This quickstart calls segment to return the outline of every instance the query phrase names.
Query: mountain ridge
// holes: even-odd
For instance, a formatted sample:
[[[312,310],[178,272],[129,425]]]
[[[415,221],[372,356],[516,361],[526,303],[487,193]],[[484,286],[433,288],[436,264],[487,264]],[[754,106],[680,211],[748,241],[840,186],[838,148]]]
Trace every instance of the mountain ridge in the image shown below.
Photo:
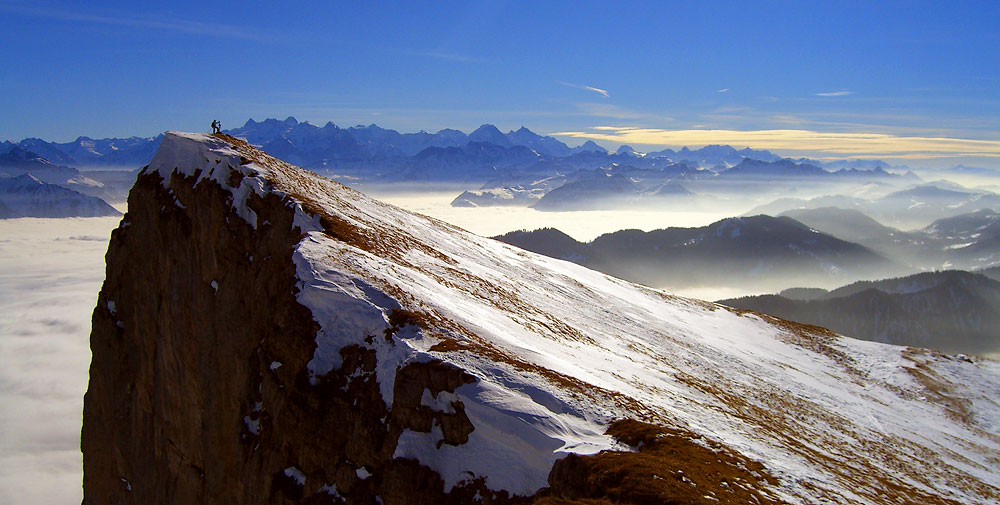
[[[723,219],[703,227],[658,229],[650,231],[626,230],[603,234],[586,244],[561,238],[562,232],[547,230],[511,232],[494,238],[528,250],[575,262],[632,281],[663,288],[696,285],[710,285],[709,281],[754,285],[764,281],[763,276],[794,277],[803,276],[820,277],[826,280],[856,276],[863,278],[885,271],[904,270],[903,266],[895,264],[882,255],[862,246],[813,230],[790,218],[762,216]]]
[[[316,164],[331,153],[335,154],[334,159],[355,156],[361,153],[378,158],[392,158],[416,155],[428,147],[460,147],[470,142],[489,142],[504,147],[523,146],[549,157],[564,157],[586,152],[607,154],[607,150],[588,139],[581,145],[572,148],[555,138],[538,134],[523,126],[505,133],[488,123],[467,134],[455,129],[443,129],[433,133],[424,132],[404,133],[371,125],[342,128],[330,121],[321,127],[289,117],[283,120],[269,118],[258,122],[251,118],[241,126],[224,131],[228,134],[247,139],[252,144],[260,146],[283,139],[296,143],[321,141],[327,148],[340,147],[324,154],[312,153],[319,158],[299,160],[307,165]],[[93,139],[82,135],[73,141],[61,143],[30,138],[9,144],[37,153],[53,163],[81,167],[101,167],[142,166],[149,162],[163,136],[139,137]],[[717,164],[726,156],[737,162],[744,157],[757,156],[771,160],[779,158],[767,151],[737,150],[728,146],[708,146],[699,149],[663,150],[648,155],[668,156],[707,157],[708,161]]]
[[[822,330],[643,288],[575,265],[532,254],[393,207],[265,155],[232,137],[170,133],[130,194],[129,210],[108,246],[108,274],[94,310],[91,378],[84,404],[84,503],[179,501],[194,503],[384,502],[399,503],[588,503],[608,497],[631,504],[712,498],[722,503],[803,503],[832,498],[866,504],[883,503],[887,496],[938,504],[995,501],[996,442],[987,435],[1000,414],[982,395],[1000,389],[1000,363],[956,360],[924,351],[854,341]],[[961,436],[967,445],[955,448],[944,433]]]
[[[5,218],[26,217],[49,218],[118,216],[122,214],[100,198],[89,196],[61,186],[44,182],[28,173],[19,176],[0,178],[0,201],[3,205],[3,214]]]
[[[868,247],[901,263],[909,265],[915,269],[961,269],[968,270],[993,266],[1000,262],[1000,215],[992,209],[984,208],[968,213],[938,219],[923,228],[906,232],[883,225],[857,209],[842,209],[835,207],[822,207],[813,209],[795,209],[779,214],[798,220],[815,229]]]
[[[778,295],[766,295],[724,300],[718,302],[737,308],[759,311],[808,324],[822,325],[844,334],[863,339],[894,344],[935,348],[948,353],[995,353],[1000,351],[1000,282],[979,274],[953,270],[949,271],[920,273],[900,278],[858,282],[823,293],[810,296],[808,300],[797,300]]]

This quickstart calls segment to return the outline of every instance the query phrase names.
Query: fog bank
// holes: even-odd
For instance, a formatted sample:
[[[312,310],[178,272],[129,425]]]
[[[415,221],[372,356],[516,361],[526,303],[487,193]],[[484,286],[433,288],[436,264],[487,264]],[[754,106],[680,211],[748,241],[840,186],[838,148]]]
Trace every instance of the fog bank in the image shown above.
[[[89,347],[90,319],[104,275],[104,257],[111,232],[121,217],[105,218],[37,219],[28,218],[0,220],[0,406],[0,504],[78,504],[82,499],[82,457],[79,449],[83,396],[86,390],[91,353]]]
[[[602,234],[627,229],[640,229],[646,231],[670,227],[690,227],[703,226],[745,211],[749,206],[744,204],[707,211],[682,211],[646,209],[640,210],[612,210],[545,212],[525,207],[453,207],[449,204],[459,193],[430,192],[418,193],[384,192],[367,190],[368,195],[400,207],[445,221],[477,234],[489,237],[520,229],[556,228],[579,241],[590,241]]]

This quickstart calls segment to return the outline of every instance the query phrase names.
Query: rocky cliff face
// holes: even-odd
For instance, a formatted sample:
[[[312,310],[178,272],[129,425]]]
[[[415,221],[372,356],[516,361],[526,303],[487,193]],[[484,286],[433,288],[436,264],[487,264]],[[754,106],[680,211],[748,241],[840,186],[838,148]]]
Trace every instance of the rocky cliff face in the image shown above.
[[[93,317],[91,379],[84,403],[84,504],[143,503],[549,503],[986,503],[1000,499],[1000,450],[999,365],[992,361],[960,360],[923,351],[854,341],[820,330],[645,289],[565,262],[537,256],[379,202],[268,156],[233,137],[169,133],[130,193],[128,212],[111,238],[105,281]]]

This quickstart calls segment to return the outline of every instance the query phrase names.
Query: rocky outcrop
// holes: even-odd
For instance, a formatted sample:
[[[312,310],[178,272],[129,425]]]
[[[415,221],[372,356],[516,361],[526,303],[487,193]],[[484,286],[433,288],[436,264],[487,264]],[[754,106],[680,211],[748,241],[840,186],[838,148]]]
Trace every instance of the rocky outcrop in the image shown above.
[[[128,212],[111,236],[106,277],[93,316],[91,375],[83,412],[84,503],[262,503],[753,503],[858,502],[983,503],[997,499],[997,405],[988,398],[1000,388],[1000,368],[994,361],[965,360],[844,339],[822,330],[649,290],[567,263],[538,256],[381,203],[266,155],[232,136],[169,133],[129,194]]]
[[[273,193],[249,195],[245,205],[258,217],[256,230],[230,206],[231,196],[224,187],[175,173],[167,182],[155,171],[142,174],[129,196],[129,213],[114,233],[107,257],[107,275],[93,319],[91,380],[85,400],[82,450],[85,455],[85,504],[126,503],[365,503],[378,494],[387,503],[448,503],[439,476],[406,459],[392,460],[397,438],[405,428],[429,433],[433,421],[441,427],[443,444],[463,444],[472,428],[458,401],[450,413],[434,412],[420,404],[422,393],[447,394],[472,379],[458,368],[437,361],[413,363],[399,369],[392,411],[382,401],[375,375],[376,355],[361,342],[341,350],[343,366],[311,383],[306,364],[314,350],[318,326],[309,310],[298,303],[293,248],[303,235],[288,200]],[[396,316],[397,326],[387,327],[383,339],[411,324],[410,318]],[[227,183],[239,186],[239,172],[233,171]],[[198,212],[190,212],[182,202],[198,202]]]

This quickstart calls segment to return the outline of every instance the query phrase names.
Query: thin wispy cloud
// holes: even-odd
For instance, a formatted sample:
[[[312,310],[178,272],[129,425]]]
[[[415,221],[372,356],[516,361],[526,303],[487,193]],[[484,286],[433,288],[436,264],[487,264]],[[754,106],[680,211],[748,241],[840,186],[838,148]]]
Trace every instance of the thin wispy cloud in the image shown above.
[[[580,85],[570,83],[561,81],[556,81],[560,84],[571,87],[585,90],[594,92],[599,94],[606,98],[610,96],[607,90],[590,86]]]
[[[99,13],[74,11],[64,8],[38,7],[6,3],[0,3],[0,10],[25,15],[65,21],[135,28],[144,28],[162,30],[188,34],[236,39],[270,42],[272,38],[260,30],[220,23],[209,23],[161,15],[154,16],[138,16],[116,15],[109,12]]]
[[[725,88],[717,90],[717,93],[725,93],[729,91],[729,88]]]
[[[856,157],[915,158],[940,158],[962,156],[972,156],[1000,158],[1000,140],[984,140],[926,136],[903,136],[885,133],[853,132],[823,132],[799,129],[749,130],[695,129],[679,130],[610,126],[599,126],[587,131],[573,131],[559,132],[551,135],[607,141],[616,143],[661,146],[693,146],[715,144],[724,144],[782,151],[788,154],[798,153],[811,154],[817,153]]]
[[[853,94],[853,92],[848,90],[841,90],[839,91],[826,92],[816,93],[816,96],[825,97],[835,97],[848,96]]]

